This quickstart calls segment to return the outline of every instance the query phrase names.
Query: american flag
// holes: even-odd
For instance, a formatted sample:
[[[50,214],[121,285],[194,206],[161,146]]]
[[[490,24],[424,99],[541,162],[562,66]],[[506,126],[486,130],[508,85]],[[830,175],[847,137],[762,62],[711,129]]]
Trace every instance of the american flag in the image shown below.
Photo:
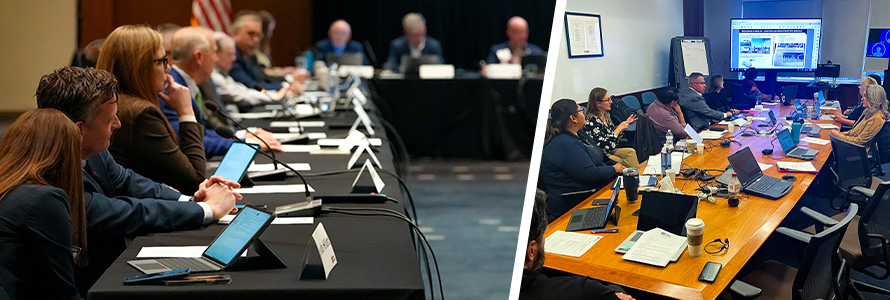
[[[194,0],[192,6],[191,26],[205,26],[214,31],[221,31],[231,35],[230,29],[232,25],[231,14],[231,5],[230,0]]]

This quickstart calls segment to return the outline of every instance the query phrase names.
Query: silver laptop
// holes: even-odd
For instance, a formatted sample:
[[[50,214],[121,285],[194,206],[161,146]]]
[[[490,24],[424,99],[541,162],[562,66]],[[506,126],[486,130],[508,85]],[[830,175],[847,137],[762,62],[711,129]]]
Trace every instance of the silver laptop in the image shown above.
[[[792,158],[796,158],[800,159],[809,160],[815,159],[815,157],[818,152],[818,150],[804,148],[802,147],[798,147],[797,143],[795,143],[790,132],[789,132],[787,128],[777,133],[777,139],[779,140],[781,147],[784,152],[786,157]]]
[[[190,269],[192,273],[220,271],[232,265],[254,240],[265,230],[275,217],[271,212],[265,211],[253,206],[247,205],[240,212],[206,249],[201,257],[148,259],[128,261],[128,264],[146,274],[182,269]]]
[[[825,98],[823,91],[818,91],[819,104],[820,106],[831,107],[835,108],[839,107],[839,102],[835,101],[827,101]]]

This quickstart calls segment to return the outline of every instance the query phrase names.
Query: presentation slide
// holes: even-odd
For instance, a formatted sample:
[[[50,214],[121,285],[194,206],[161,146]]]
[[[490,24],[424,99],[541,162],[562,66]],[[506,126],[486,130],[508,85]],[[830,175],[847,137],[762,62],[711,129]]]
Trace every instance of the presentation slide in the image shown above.
[[[731,71],[740,71],[752,67],[759,69],[777,69],[793,71],[814,71],[818,65],[821,34],[821,19],[731,19]]]
[[[868,37],[867,46],[866,56],[871,57],[886,57],[890,58],[890,29],[870,29]]]

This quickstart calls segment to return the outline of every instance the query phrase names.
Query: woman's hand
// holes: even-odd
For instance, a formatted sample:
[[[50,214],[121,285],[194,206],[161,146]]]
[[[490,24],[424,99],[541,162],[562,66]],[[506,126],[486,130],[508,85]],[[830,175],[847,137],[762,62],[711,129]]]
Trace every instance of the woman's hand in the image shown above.
[[[619,134],[628,128],[630,124],[634,123],[637,119],[636,115],[632,114],[627,119],[616,126],[615,135]]]
[[[179,117],[190,115],[194,116],[195,114],[191,101],[191,95],[189,89],[175,82],[170,74],[166,75],[167,80],[165,90],[158,93],[158,97],[162,99],[176,112]]]

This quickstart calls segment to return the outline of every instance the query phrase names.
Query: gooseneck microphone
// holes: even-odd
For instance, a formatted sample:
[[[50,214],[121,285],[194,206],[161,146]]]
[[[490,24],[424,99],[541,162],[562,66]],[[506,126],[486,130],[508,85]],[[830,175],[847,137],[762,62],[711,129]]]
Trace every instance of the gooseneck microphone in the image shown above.
[[[307,202],[311,202],[312,200],[310,193],[308,184],[302,174],[294,169],[286,163],[280,161],[273,156],[261,151],[253,145],[248,143],[234,135],[234,132],[228,128],[221,126],[215,129],[216,133],[225,138],[231,138],[237,141],[242,142],[253,148],[257,150],[257,152],[271,159],[275,162],[279,163],[286,168],[293,172],[297,174],[302,181],[304,185],[305,193]]]
[[[205,101],[204,106],[212,112],[216,112],[218,113],[231,122],[237,127],[244,130],[248,133],[252,135],[266,146],[270,153],[272,153],[273,165],[275,170],[278,170],[278,159],[274,158],[275,154],[271,148],[264,140],[254,133],[249,130],[244,126],[229,116],[221,111],[219,107],[212,101]],[[232,131],[229,137],[222,135],[219,130],[222,127],[217,127],[215,130],[216,132],[225,138],[229,138],[234,137],[234,133]],[[264,153],[263,152],[258,149],[258,152]]]

